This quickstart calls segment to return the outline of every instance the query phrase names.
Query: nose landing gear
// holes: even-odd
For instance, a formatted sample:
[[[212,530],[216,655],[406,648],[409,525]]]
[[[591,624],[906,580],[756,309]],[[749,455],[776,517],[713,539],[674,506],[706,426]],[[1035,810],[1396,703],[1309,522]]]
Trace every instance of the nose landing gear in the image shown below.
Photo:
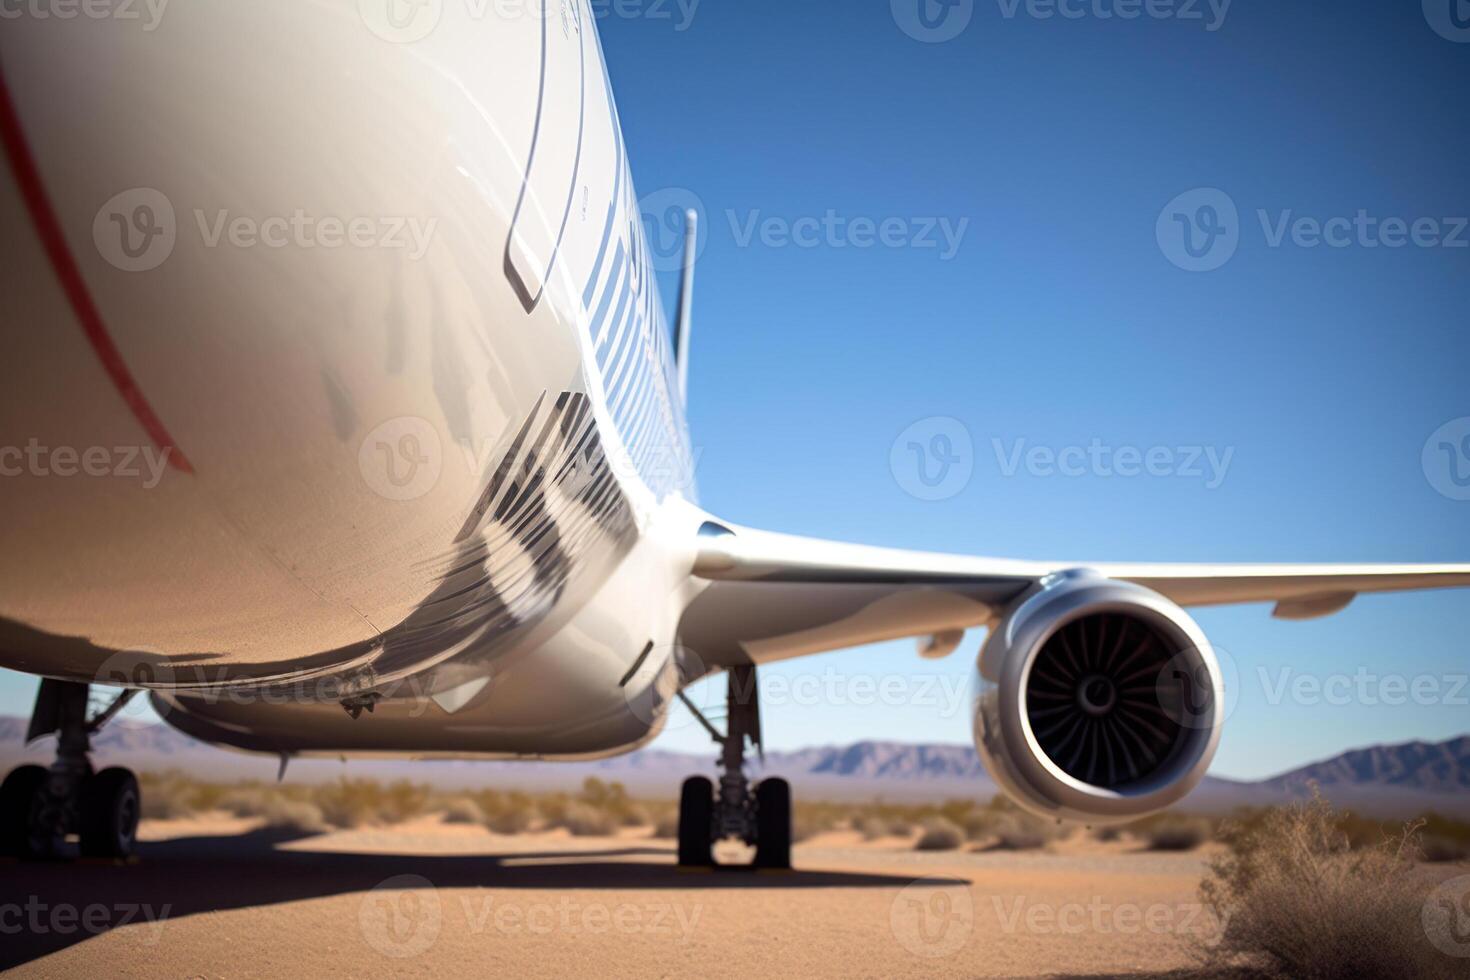
[[[87,717],[89,685],[48,679],[42,681],[26,741],[54,733],[58,736],[56,759],[49,768],[26,764],[11,771],[0,786],[0,853],[31,860],[64,859],[74,856],[76,850],[86,857],[124,858],[133,854],[142,802],[136,777],[128,770],[114,767],[94,772],[89,758],[90,736],[118,712],[136,692],[125,690],[92,720]],[[79,838],[76,848],[68,842],[69,834]]]
[[[789,785],[783,778],[765,778],[752,789],[743,771],[747,739],[759,752],[762,742],[755,667],[748,665],[731,668],[727,673],[727,731],[722,735],[681,692],[680,697],[722,750],[718,794],[712,781],[700,775],[686,779],[681,789],[678,844],[678,866],[687,869],[714,868],[716,864],[713,854],[713,843],[730,837],[756,847],[753,869],[782,870],[790,869],[791,825],[791,797]]]

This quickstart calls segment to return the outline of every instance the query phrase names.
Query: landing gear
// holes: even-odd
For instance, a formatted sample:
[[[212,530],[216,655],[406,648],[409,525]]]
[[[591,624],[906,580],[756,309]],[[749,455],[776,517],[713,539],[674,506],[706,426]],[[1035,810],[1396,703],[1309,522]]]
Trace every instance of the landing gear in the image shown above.
[[[45,788],[48,770],[38,765],[23,765],[11,771],[0,786],[0,847],[7,856],[38,856],[50,850],[49,834],[43,833],[43,825],[38,812]]]
[[[710,779],[692,776],[683,783],[680,802],[678,862],[680,868],[714,868],[713,844],[722,839],[735,838],[757,848],[752,868],[766,870],[790,869],[791,823],[791,798],[789,784],[780,778],[765,778],[752,789],[743,771],[747,740],[758,749],[762,744],[755,667],[748,665],[731,668],[727,675],[727,731],[722,735],[683,694],[679,695],[722,750],[719,764],[723,770],[717,794]]]
[[[97,773],[84,785],[79,816],[80,849],[84,856],[106,858],[127,858],[135,849],[137,828],[141,811],[141,798],[137,779],[132,772],[124,768],[112,767]]]
[[[707,777],[695,776],[685,780],[681,789],[678,831],[678,866],[684,868],[705,868],[714,866],[713,850],[714,800],[713,784]]]
[[[72,858],[76,849],[67,838],[76,834],[81,854],[89,857],[125,858],[133,854],[142,802],[136,778],[127,769],[109,768],[94,774],[89,757],[91,735],[119,711],[135,692],[125,690],[103,710],[88,720],[88,684],[43,679],[26,741],[55,733],[58,740],[56,757],[49,769],[31,764],[14,769],[0,785],[0,852],[25,859],[39,860]]]
[[[767,778],[756,786],[757,848],[754,865],[757,869],[790,869],[791,827],[791,791],[787,781],[779,778]]]

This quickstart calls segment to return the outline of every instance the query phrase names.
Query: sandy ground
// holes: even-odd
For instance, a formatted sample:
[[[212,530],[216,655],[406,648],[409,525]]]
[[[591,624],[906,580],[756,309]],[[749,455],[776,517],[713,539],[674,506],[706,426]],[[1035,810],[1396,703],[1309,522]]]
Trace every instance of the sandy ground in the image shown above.
[[[433,817],[395,828],[346,831],[289,839],[223,817],[145,823],[140,857],[130,865],[88,862],[70,865],[0,865],[0,968],[18,977],[293,977],[431,975],[442,977],[748,977],[1093,976],[1165,972],[1191,965],[1190,946],[1219,928],[1196,900],[1202,855],[1137,853],[1128,843],[1061,842],[1052,853],[915,853],[904,839],[862,843],[854,834],[828,834],[798,846],[792,873],[678,872],[670,843],[640,835],[576,840],[563,832],[501,837],[477,827],[444,826]]]

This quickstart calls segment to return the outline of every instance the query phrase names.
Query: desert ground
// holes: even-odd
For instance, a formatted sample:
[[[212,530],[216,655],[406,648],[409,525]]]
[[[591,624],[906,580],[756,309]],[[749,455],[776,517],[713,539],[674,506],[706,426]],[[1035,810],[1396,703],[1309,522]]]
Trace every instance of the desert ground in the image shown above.
[[[635,830],[604,838],[570,837],[563,830],[505,836],[427,816],[395,827],[284,834],[225,814],[144,822],[139,856],[131,864],[0,865],[0,967],[13,977],[209,977],[214,978],[434,975],[444,977],[746,977],[754,975],[864,977],[1150,975],[1190,967],[1193,947],[1219,931],[1196,889],[1209,851],[1141,854],[1138,843],[1074,837],[1041,852],[977,851],[917,853],[910,838],[864,840],[852,831],[829,832],[797,845],[791,873],[681,872],[675,868],[672,844]]]

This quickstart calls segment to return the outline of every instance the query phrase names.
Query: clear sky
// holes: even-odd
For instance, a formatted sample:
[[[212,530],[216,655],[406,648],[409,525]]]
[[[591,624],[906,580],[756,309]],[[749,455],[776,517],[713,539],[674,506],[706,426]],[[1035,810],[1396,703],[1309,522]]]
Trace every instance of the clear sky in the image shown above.
[[[895,546],[1015,557],[1195,561],[1470,561],[1470,493],[1454,481],[1469,474],[1470,350],[1470,229],[1470,34],[1448,19],[1449,0],[1415,2],[1034,0],[863,0],[622,0],[595,3],[637,184],[657,220],[669,204],[696,203],[708,230],[699,268],[690,409],[702,505],[729,520],[789,532]],[[1230,663],[1233,710],[1214,771],[1255,778],[1362,744],[1470,732],[1469,592],[1362,598],[1334,618],[1301,624],[1271,620],[1267,606],[1201,611],[1197,617]],[[812,658],[767,670],[767,743],[779,748],[867,739],[968,742],[968,682],[980,635],[944,662],[920,661],[907,641]],[[0,713],[27,711],[33,680],[0,677]],[[704,735],[677,715],[664,747],[705,750]],[[941,451],[945,458],[909,458],[909,441]]]
[[[702,203],[709,231],[698,274],[690,412],[703,506],[733,521],[803,534],[905,547],[1023,557],[1203,561],[1470,561],[1470,503],[1437,493],[1421,457],[1431,434],[1470,408],[1470,108],[1470,46],[1437,34],[1419,3],[1301,0],[1220,4],[1159,5],[1177,16],[1122,18],[1127,2],[1068,3],[1075,19],[997,0],[928,10],[950,41],[922,43],[917,0],[703,0],[691,19],[605,16],[601,27],[640,194],[685,187]],[[1361,598],[1337,617],[1302,624],[1271,620],[1268,606],[1199,612],[1199,621],[1234,663],[1236,701],[1215,772],[1254,777],[1370,742],[1446,737],[1470,731],[1470,592]],[[979,635],[945,662],[920,662],[907,642],[799,661],[774,670],[792,682],[768,696],[766,736],[777,747],[873,738],[967,742],[968,701],[954,711],[949,691],[968,683]],[[913,472],[891,466],[893,442],[916,421],[959,419],[974,445],[968,483],[946,500],[918,499]],[[1088,461],[1081,477],[1013,461],[1020,439],[1027,448],[1213,447],[1225,473],[1175,453],[1170,476],[1121,477]],[[1225,233],[1193,272],[1174,213],[1200,221],[1198,194],[1160,216],[1175,197],[1201,187],[1222,190],[1237,211],[1234,254]],[[856,219],[906,223],[911,247],[867,246]],[[968,223],[957,251],[923,246],[925,218]],[[1421,223],[1419,241],[1393,247],[1393,218]],[[1333,219],[1333,245],[1317,243],[1300,218]],[[803,233],[801,246],[759,228],[772,217]],[[683,724],[664,743],[701,748],[702,734]],[[810,232],[832,211],[849,230]],[[888,696],[864,688],[865,678],[890,679]],[[1443,486],[1449,457],[1430,456]],[[1393,676],[1421,685],[1402,697]]]

